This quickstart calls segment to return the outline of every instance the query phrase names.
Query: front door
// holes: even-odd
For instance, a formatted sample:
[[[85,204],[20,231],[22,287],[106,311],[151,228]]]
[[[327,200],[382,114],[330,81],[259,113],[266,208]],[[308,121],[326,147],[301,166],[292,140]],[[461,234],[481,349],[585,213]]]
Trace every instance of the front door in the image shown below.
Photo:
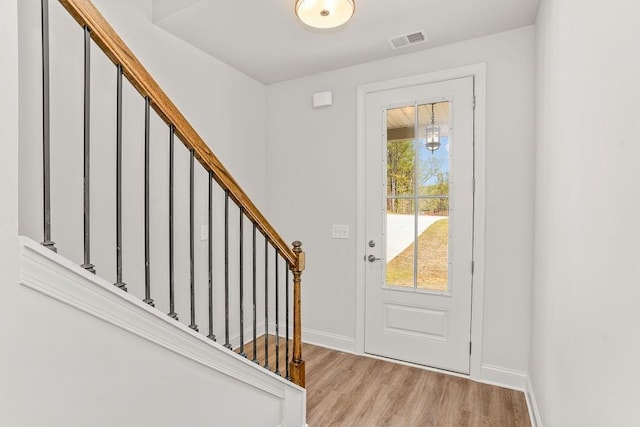
[[[395,359],[469,374],[472,268],[474,158],[473,151],[473,76],[447,81],[370,93],[366,97],[365,129],[366,135],[366,231],[368,252],[366,258],[365,352]]]

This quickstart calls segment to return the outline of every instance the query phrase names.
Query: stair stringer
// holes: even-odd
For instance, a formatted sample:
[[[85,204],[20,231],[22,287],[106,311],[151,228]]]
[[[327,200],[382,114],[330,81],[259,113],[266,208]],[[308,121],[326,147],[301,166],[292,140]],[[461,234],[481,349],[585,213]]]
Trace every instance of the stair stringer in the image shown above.
[[[118,289],[105,280],[90,273],[63,257],[45,248],[27,237],[20,237],[18,250],[20,255],[20,275],[19,284],[114,326],[167,350],[261,392],[279,401],[281,418],[276,425],[287,426],[304,426],[306,415],[306,393],[304,389],[258,366],[252,362],[224,348],[219,344],[190,329],[185,325],[172,319],[129,294]],[[251,409],[251,402],[244,402],[243,406]]]

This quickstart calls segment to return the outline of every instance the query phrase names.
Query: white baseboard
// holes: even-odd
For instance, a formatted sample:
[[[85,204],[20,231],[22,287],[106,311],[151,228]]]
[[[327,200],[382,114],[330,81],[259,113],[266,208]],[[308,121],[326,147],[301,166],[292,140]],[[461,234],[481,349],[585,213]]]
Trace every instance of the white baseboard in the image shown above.
[[[302,332],[302,340],[307,343],[317,345],[339,351],[352,353],[356,354],[356,347],[354,338],[306,328],[303,327]]]
[[[525,395],[530,416],[532,427],[542,427],[542,423],[538,406],[536,400],[534,392],[530,379],[529,375],[527,375],[526,380],[526,386]]]
[[[526,372],[514,370],[487,364],[483,364],[481,370],[481,375],[480,382],[525,392],[527,377]],[[311,329],[303,328],[302,335],[304,342],[343,352],[371,357],[378,357],[366,354],[362,354],[357,352],[354,338]],[[408,365],[430,370],[451,374],[449,371],[443,371],[419,365],[410,364],[384,358],[379,359]],[[468,379],[469,375],[459,375]]]
[[[311,329],[303,328],[302,333],[302,340],[306,343],[323,347],[338,351],[356,354],[355,349],[355,340],[349,337]],[[246,352],[249,353],[249,349],[251,345],[253,331],[252,326],[245,329],[245,342]],[[230,335],[229,341],[233,348],[237,349],[240,343],[239,331]],[[261,340],[264,336],[264,322],[257,324],[257,338]],[[285,338],[286,331],[285,327],[281,324],[279,332],[280,339]],[[270,322],[268,333],[275,336],[275,323]],[[289,338],[293,341],[293,328],[289,327]],[[218,342],[221,342],[219,337]]]
[[[526,387],[526,379],[527,377],[526,372],[513,370],[501,367],[485,364],[483,364],[481,368],[481,375],[480,382],[516,390],[524,392]]]

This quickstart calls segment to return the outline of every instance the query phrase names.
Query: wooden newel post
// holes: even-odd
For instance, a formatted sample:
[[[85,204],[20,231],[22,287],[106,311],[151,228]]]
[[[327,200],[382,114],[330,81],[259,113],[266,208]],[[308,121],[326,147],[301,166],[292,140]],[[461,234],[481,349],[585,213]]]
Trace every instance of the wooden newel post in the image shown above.
[[[293,356],[290,365],[290,371],[291,381],[300,386],[305,388],[305,363],[302,357],[301,324],[301,274],[305,267],[305,253],[301,250],[302,243],[296,240],[293,244],[293,251],[297,257],[297,264],[290,267],[293,274],[293,290],[294,294],[293,309],[294,313],[293,326]]]

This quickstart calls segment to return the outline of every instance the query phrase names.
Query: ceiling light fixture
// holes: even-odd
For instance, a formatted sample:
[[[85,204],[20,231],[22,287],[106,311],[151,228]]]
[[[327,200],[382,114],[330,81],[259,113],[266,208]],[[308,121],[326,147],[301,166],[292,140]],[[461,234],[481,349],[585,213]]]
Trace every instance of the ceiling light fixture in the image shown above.
[[[355,10],[354,0],[297,0],[295,7],[295,12],[298,18],[305,24],[313,28],[326,29],[334,28],[342,25],[349,21],[353,15]]]

